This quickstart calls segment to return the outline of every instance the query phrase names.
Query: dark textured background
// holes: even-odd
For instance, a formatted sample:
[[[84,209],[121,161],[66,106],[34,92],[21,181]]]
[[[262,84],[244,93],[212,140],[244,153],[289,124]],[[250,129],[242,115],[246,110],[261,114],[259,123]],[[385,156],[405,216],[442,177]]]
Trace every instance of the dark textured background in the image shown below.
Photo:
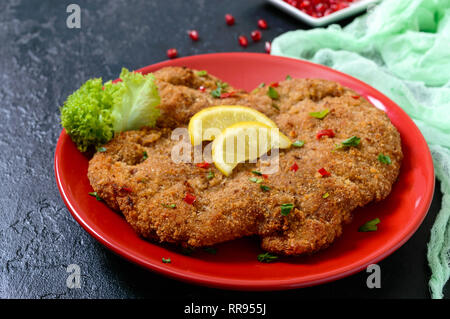
[[[276,300],[299,300],[303,298],[337,297],[376,298],[429,298],[427,283],[429,272],[426,261],[426,246],[433,221],[440,207],[441,196],[438,183],[431,208],[425,221],[417,232],[404,246],[380,263],[382,274],[382,289],[370,289],[366,287],[367,273],[363,272],[335,282],[310,288],[287,291],[256,293],[217,290],[178,282],[140,268],[116,256],[94,240],[75,222],[61,200],[55,182],[53,167],[53,158],[56,142],[61,130],[59,123],[59,107],[68,95],[90,77],[117,78],[122,66],[134,69],[166,59],[165,50],[176,46],[181,56],[212,52],[237,51],[250,51],[263,52],[264,42],[286,31],[307,27],[260,0],[245,0],[221,1],[217,0],[103,1],[12,0],[0,2],[0,191],[0,298],[193,298],[199,300],[207,298],[233,298],[237,300],[246,297]],[[258,18],[266,18],[271,28],[263,33],[263,41],[244,50],[238,46],[236,38],[239,33],[249,34],[255,27]],[[67,29],[66,24],[66,6],[73,1],[82,7],[81,29]],[[66,266],[73,263],[80,265],[82,274],[81,289],[66,288]],[[200,33],[201,41],[194,43],[186,36],[186,30],[196,28]],[[230,28],[225,25],[223,15],[229,12],[235,16],[237,24]]]

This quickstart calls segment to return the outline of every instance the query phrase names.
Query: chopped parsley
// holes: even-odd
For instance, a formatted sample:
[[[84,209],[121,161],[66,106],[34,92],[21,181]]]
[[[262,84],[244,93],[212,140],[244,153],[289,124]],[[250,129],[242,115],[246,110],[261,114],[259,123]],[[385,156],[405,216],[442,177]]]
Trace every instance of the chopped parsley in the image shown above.
[[[263,179],[255,177],[251,177],[250,179],[249,177],[249,181],[251,181],[251,182],[259,184],[263,182]]]
[[[146,160],[148,157],[148,155],[146,151],[143,152],[143,158],[142,156],[143,160]]]
[[[340,149],[350,147],[357,147],[360,143],[361,139],[360,138],[356,136],[353,136],[343,141],[340,145],[336,145],[336,149]]]
[[[270,191],[271,188],[268,186],[264,185],[260,185],[260,189],[264,192]]]
[[[267,94],[271,99],[276,100],[279,98],[279,93],[271,86],[269,86],[269,88],[267,92]]]
[[[375,231],[377,230],[377,224],[381,223],[379,218],[376,218],[372,220],[367,222],[363,225],[359,227],[358,231],[360,232],[364,232]]]
[[[104,147],[100,147],[96,150],[99,152],[105,152],[108,150]]]
[[[327,191],[326,193],[322,195],[322,199],[323,198],[325,199],[329,197],[329,193]]]
[[[220,98],[222,93],[222,89],[221,87],[217,87],[215,90],[211,91],[211,96],[213,96],[215,98]]]
[[[384,164],[388,164],[387,165],[391,164],[391,160],[389,156],[387,155],[382,154],[384,153],[380,153],[378,156],[378,161]]]
[[[211,91],[211,95],[215,98],[220,98],[222,95],[222,90],[228,87],[228,84],[224,82],[219,82],[221,81],[217,82],[216,81],[217,88],[215,90]]]
[[[209,180],[215,177],[215,175],[213,171],[211,170],[210,169],[206,177],[208,180]]]
[[[97,201],[102,201],[103,199],[99,196],[97,192],[89,192],[88,194],[91,196],[95,197]]]
[[[251,172],[256,175],[261,176],[263,175],[260,171],[252,170]]]
[[[260,254],[257,256],[257,260],[260,262],[264,262],[269,263],[274,261],[278,259],[278,256],[272,254],[268,252]]]
[[[342,142],[342,145],[349,147],[353,146],[354,147],[359,145],[361,139],[355,136],[353,136],[347,139]]]
[[[299,148],[304,146],[305,142],[300,140],[298,140],[294,142],[293,141],[292,146],[297,147]]]
[[[207,75],[208,74],[206,70],[201,70],[197,72],[196,71],[196,75],[202,77]]]
[[[325,116],[331,111],[328,109],[323,109],[325,110],[314,112],[310,112],[309,115],[313,117],[318,119],[322,119],[326,117]]]
[[[263,82],[259,84],[258,87],[258,88],[262,88],[265,87],[265,83]]]
[[[279,111],[280,110],[279,106],[275,103],[272,103],[272,107]]]
[[[287,80],[291,80],[293,78],[289,75],[287,75],[285,79]]]
[[[164,263],[171,263],[171,259],[169,258],[164,258],[163,256],[162,261]]]
[[[295,206],[291,203],[286,203],[281,205],[281,215],[286,216],[289,214],[294,207]]]
[[[165,203],[161,204],[163,207],[168,208],[172,208],[172,209],[176,208],[176,204],[163,204]]]
[[[226,88],[230,85],[229,84],[225,82],[219,81],[218,80],[217,85],[225,89]]]

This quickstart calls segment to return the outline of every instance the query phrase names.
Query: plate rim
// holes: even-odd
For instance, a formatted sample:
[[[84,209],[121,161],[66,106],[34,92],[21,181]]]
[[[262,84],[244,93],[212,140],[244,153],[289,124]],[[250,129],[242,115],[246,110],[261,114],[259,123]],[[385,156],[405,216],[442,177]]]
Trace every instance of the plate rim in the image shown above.
[[[420,142],[426,151],[424,155],[424,165],[431,166],[432,176],[432,183],[424,197],[424,204],[417,209],[421,212],[404,232],[405,234],[387,249],[374,257],[368,256],[343,267],[328,271],[326,276],[320,274],[310,275],[306,279],[297,277],[286,279],[265,279],[257,280],[233,279],[201,274],[196,272],[183,271],[179,269],[172,269],[162,264],[161,265],[145,260],[123,247],[117,245],[90,226],[78,213],[67,194],[67,185],[61,176],[59,156],[66,138],[70,139],[63,128],[60,134],[56,146],[54,157],[54,169],[57,186],[64,203],[75,220],[94,238],[109,249],[121,257],[138,265],[174,279],[193,284],[198,284],[209,287],[234,290],[253,291],[270,291],[292,289],[317,285],[329,282],[355,274],[371,264],[376,263],[390,255],[408,241],[421,225],[431,205],[435,189],[435,179],[433,163],[429,147],[417,126],[407,113],[393,101],[375,88],[364,82],[349,75],[322,65],[299,59],[269,55],[261,53],[239,52],[223,52],[221,53],[210,53],[177,58],[176,61],[187,62],[194,59],[227,57],[231,56],[240,57],[244,56],[286,60],[299,63],[306,63],[347,78],[369,88],[380,96],[390,101],[401,114],[408,119],[421,138]],[[136,72],[142,72],[150,68],[157,69],[167,66],[172,65],[174,60],[166,60],[137,69]],[[158,245],[153,243],[149,244]]]

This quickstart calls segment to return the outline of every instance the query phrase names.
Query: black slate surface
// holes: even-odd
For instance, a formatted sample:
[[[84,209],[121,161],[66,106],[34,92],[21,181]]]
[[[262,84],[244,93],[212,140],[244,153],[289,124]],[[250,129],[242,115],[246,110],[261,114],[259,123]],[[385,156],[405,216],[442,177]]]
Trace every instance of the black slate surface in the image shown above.
[[[134,69],[167,59],[165,50],[176,46],[181,56],[212,52],[245,51],[264,52],[264,42],[286,31],[308,27],[259,0],[233,1],[204,0],[184,1],[179,0],[163,1],[128,0],[100,1],[15,0],[0,2],[0,178],[0,298],[121,298],[204,299],[233,298],[237,300],[250,297],[268,300],[300,300],[304,298],[429,298],[427,283],[429,272],[426,260],[426,246],[433,221],[440,208],[441,196],[438,183],[431,208],[420,229],[406,244],[380,263],[382,274],[381,289],[368,289],[366,285],[367,272],[363,272],[334,282],[310,288],[273,292],[239,292],[214,289],[178,282],[140,268],[118,257],[91,238],[72,218],[59,195],[54,178],[53,163],[54,149],[61,130],[59,123],[59,107],[70,93],[90,77],[116,78],[123,66]],[[236,38],[241,33],[249,34],[256,27],[257,18],[266,18],[271,28],[263,33],[263,41],[244,49],[238,46]],[[67,5],[75,2],[82,8],[81,29],[70,29],[66,27]],[[81,289],[68,289],[66,266],[77,263],[81,269]],[[186,36],[187,29],[198,29],[202,41],[194,43]],[[237,24],[231,28],[226,26],[223,19],[224,13],[233,13]]]

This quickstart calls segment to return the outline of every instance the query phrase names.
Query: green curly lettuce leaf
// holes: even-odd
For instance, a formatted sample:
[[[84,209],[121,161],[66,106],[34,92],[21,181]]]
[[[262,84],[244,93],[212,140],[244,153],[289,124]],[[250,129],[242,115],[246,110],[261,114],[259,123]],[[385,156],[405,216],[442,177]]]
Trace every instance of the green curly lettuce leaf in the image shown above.
[[[101,78],[96,78],[89,80],[70,96],[69,96],[61,109],[61,123],[80,151],[86,151],[89,146],[96,146],[101,145],[109,141],[114,136],[113,125],[113,120],[111,116],[111,111],[113,99],[110,93],[103,90],[103,86]]]
[[[154,126],[160,113],[159,109],[155,107],[160,104],[160,99],[157,87],[154,81],[154,76],[150,74],[144,76],[140,73],[129,72],[126,68],[123,68],[120,77],[122,81],[113,85],[118,89],[112,94],[114,99],[114,107],[112,111],[112,116],[114,120],[114,131],[117,132],[129,130],[135,130],[145,126]]]
[[[116,83],[108,82],[103,85],[101,78],[90,79],[69,97],[61,108],[61,123],[80,151],[84,152],[90,147],[99,147],[113,138],[115,133],[123,131],[139,129],[144,126],[154,126],[161,112],[157,107],[161,101],[153,74],[143,75],[139,73],[131,72],[124,68],[121,73],[121,81]]]

